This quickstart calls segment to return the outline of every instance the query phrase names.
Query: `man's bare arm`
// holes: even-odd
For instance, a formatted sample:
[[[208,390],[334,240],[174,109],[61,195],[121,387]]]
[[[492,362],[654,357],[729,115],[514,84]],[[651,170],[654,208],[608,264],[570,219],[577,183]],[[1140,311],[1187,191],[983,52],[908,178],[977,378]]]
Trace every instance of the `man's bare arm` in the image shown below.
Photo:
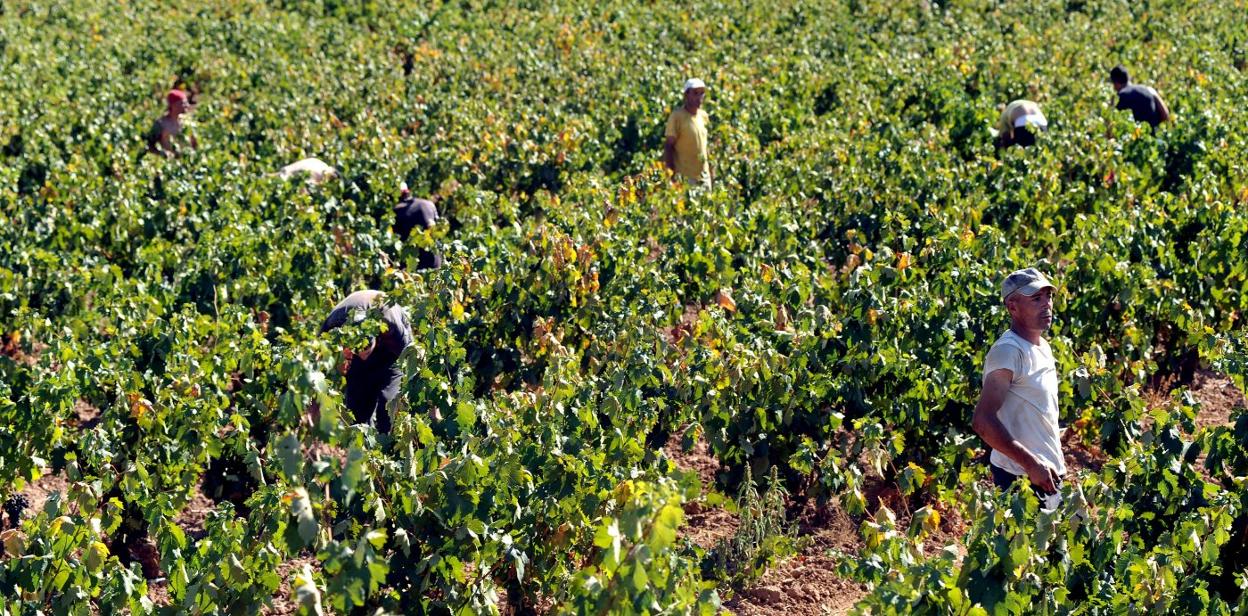
[[[666,138],[664,145],[663,158],[664,165],[675,173],[675,156],[676,136],[670,136]]]
[[[1012,436],[1001,422],[997,415],[1005,399],[1013,376],[1011,370],[999,369],[989,374],[984,381],[984,386],[974,412],[972,428],[990,447],[1013,460],[1025,469],[1031,482],[1047,493],[1055,492],[1056,474],[1052,469]]]

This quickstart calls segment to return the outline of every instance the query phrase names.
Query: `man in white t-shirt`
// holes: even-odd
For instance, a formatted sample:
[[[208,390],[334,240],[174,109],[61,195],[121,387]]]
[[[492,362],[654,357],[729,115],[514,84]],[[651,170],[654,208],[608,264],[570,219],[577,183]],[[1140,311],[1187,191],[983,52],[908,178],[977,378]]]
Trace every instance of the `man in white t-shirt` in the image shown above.
[[[1001,296],[1011,318],[1011,327],[993,344],[986,357],[983,372],[983,390],[974,412],[972,427],[991,448],[990,465],[995,485],[1008,488],[1019,476],[1026,476],[1039,495],[1055,495],[1066,468],[1060,444],[1057,372],[1051,348],[1041,335],[1050,327],[1053,318],[1052,299],[1055,288],[1043,274],[1033,267],[1011,273],[1002,283]]]

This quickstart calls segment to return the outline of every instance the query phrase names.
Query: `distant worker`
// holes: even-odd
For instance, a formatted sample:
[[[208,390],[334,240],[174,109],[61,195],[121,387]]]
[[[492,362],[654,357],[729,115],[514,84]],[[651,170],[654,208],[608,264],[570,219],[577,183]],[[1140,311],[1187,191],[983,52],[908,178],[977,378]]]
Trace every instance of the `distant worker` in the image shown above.
[[[336,176],[338,170],[316,158],[304,158],[281,169],[277,174],[282,179],[287,180],[304,173],[308,174],[308,183],[316,185]]]
[[[1022,99],[1013,101],[1006,106],[1000,117],[997,128],[997,145],[1001,148],[1007,148],[1014,144],[1024,148],[1035,144],[1036,134],[1032,128],[1047,132],[1048,122],[1037,103]]]
[[[705,84],[702,80],[694,78],[685,82],[683,89],[683,101],[681,106],[671,112],[665,126],[665,138],[663,158],[665,166],[676,174],[683,176],[688,183],[709,188],[712,180],[708,152],[707,128],[708,116],[701,108],[707,89]]]
[[[1168,122],[1171,118],[1170,111],[1161,97],[1155,89],[1151,87],[1131,83],[1129,75],[1126,69],[1120,65],[1110,70],[1110,80],[1118,96],[1116,110],[1131,110],[1135,122],[1145,122],[1154,128],[1164,122]]]
[[[434,226],[439,217],[435,204],[428,200],[413,197],[405,181],[400,187],[400,201],[394,206],[395,220],[393,228],[395,233],[406,243],[412,231],[417,227],[423,230],[427,230]],[[419,253],[418,269],[432,269],[441,267],[443,262],[442,256],[436,251],[421,249]]]
[[[155,121],[147,136],[148,152],[169,157],[176,156],[184,145],[194,149],[198,147],[197,141],[194,136],[184,125],[182,116],[190,110],[190,101],[188,93],[183,90],[175,89],[168,92],[166,96],[166,113]]]
[[[373,338],[363,349],[343,349],[344,362],[340,369],[346,377],[344,404],[354,414],[354,422],[373,426],[381,433],[389,433],[391,429],[391,418],[387,409],[388,404],[398,396],[402,384],[403,372],[397,361],[403,350],[412,344],[413,336],[407,313],[402,307],[384,302],[384,294],[375,290],[364,290],[353,293],[336,305],[322,325],[321,331],[326,332],[350,323],[359,323],[365,320],[370,310],[378,310],[386,331]]]
[[[1066,469],[1060,440],[1058,400],[1058,377],[1052,349],[1042,335],[1052,324],[1054,287],[1042,273],[1032,267],[1013,272],[1002,282],[1001,297],[1011,318],[1011,327],[993,345],[986,355],[983,371],[983,390],[974,411],[972,428],[991,448],[990,469],[995,486],[1007,488],[1019,477],[1025,476],[1049,509],[1056,508],[1058,488]]]

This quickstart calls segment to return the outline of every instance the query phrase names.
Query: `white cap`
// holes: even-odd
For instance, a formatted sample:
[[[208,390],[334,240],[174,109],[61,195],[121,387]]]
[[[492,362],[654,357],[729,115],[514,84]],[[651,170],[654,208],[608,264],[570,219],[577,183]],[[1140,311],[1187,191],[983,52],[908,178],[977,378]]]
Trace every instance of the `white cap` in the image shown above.
[[[409,192],[409,187],[408,185],[405,181],[401,182],[401,183],[399,188],[401,192],[405,192],[403,193]]]
[[[691,78],[686,81],[683,87],[682,93],[687,92],[692,89],[706,89],[706,85],[701,79],[695,78]]]
[[[1016,118],[1013,124],[1015,128],[1019,128],[1029,125],[1034,125],[1046,130],[1048,126],[1047,120],[1042,113],[1037,112],[1029,114]]]

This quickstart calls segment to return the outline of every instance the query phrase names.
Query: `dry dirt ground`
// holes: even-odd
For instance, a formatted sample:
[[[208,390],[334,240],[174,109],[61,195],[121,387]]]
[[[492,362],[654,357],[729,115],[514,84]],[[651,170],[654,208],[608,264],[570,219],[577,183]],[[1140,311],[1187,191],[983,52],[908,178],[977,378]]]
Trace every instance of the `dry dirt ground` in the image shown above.
[[[1222,425],[1231,425],[1230,417],[1234,408],[1248,408],[1245,396],[1228,377],[1209,370],[1198,370],[1188,389],[1202,405],[1196,419],[1199,428]]]
[[[780,563],[768,571],[753,586],[737,591],[724,605],[726,610],[740,614],[776,615],[833,614],[845,613],[866,591],[856,583],[839,577],[835,574],[836,560],[828,554],[830,550],[855,551],[861,549],[861,540],[854,521],[838,510],[830,510],[820,515],[811,515],[799,522],[799,536],[809,537],[809,542],[799,554]],[[711,507],[695,502],[685,505],[686,519],[680,533],[699,546],[708,549],[721,539],[731,536],[738,527],[737,516],[721,507]],[[705,440],[699,438],[691,450],[685,452],[681,446],[682,435],[676,433],[663,449],[682,471],[697,471],[705,490],[714,487],[719,463],[711,453]]]

